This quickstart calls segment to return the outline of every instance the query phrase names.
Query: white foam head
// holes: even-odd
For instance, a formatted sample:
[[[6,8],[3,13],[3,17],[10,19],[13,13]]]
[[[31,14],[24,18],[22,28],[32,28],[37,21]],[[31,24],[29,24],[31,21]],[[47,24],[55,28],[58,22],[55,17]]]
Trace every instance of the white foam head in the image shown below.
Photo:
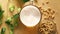
[[[30,5],[25,7],[21,10],[20,15],[20,19],[22,23],[26,26],[30,27],[34,26],[38,24],[41,18],[41,14],[38,8],[34,6]]]

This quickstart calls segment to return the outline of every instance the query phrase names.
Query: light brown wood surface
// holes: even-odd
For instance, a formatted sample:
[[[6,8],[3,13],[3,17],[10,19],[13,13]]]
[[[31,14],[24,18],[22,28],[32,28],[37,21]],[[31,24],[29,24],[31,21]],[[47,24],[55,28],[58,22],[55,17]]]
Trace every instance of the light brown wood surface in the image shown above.
[[[55,10],[55,17],[54,21],[56,22],[58,34],[60,34],[60,0],[37,0],[37,3],[34,2],[34,4],[38,7],[42,6],[43,7],[44,7],[46,10],[48,6],[49,7],[54,10]],[[8,0],[0,0],[0,2],[2,5],[3,10],[5,10],[4,14],[3,18],[4,16],[3,21],[3,23],[1,27],[0,26],[0,31],[2,27],[6,27],[6,34],[9,34],[9,30],[10,31],[8,27],[5,23],[5,21],[7,18],[8,17],[9,17],[17,13],[17,10],[14,11],[13,14],[11,14],[8,8],[9,4],[9,3],[13,3],[15,5],[16,9],[20,7],[24,8],[23,7],[24,3],[21,2],[21,0],[14,0],[11,2]],[[19,21],[19,26],[15,28],[14,33],[15,34],[38,34],[38,26],[39,24],[34,27],[30,28],[29,28],[25,26]],[[43,3],[47,2],[45,1],[49,1],[49,4],[43,6],[42,4]],[[29,1],[28,3],[26,3],[28,6]]]

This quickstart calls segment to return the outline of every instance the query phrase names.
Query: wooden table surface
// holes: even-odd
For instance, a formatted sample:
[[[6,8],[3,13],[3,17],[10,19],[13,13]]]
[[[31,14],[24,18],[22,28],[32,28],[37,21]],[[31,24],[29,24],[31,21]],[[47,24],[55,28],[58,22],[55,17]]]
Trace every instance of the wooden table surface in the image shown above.
[[[60,0],[37,0],[37,3],[34,2],[37,7],[42,6],[43,8],[44,6],[46,7],[44,8],[49,7],[54,10],[55,10],[55,19],[54,20],[56,23],[58,34],[60,34]],[[14,0],[11,2],[8,0],[0,0],[0,2],[2,5],[3,10],[5,10],[4,14],[3,18],[4,17],[3,19],[3,23],[1,27],[0,26],[0,31],[2,27],[6,27],[7,31],[6,29],[6,34],[9,34],[9,29],[7,25],[5,23],[5,19],[6,21],[7,17],[9,17],[17,13],[17,10],[14,11],[13,14],[11,14],[8,8],[10,3],[13,3],[14,4],[16,8],[23,7],[24,3],[21,2],[21,0]],[[39,24],[34,27],[30,28],[29,28],[25,26],[19,21],[19,26],[15,28],[14,33],[15,34],[38,34],[38,26]],[[43,6],[42,5],[42,3],[46,3],[44,2],[49,1],[49,4]],[[26,4],[28,4],[27,2]]]

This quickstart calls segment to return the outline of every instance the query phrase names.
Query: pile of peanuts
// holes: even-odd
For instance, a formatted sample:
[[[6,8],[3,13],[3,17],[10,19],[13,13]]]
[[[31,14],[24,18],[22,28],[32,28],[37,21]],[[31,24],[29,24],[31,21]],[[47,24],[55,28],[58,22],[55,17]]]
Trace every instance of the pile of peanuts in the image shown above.
[[[56,25],[53,21],[49,20],[43,20],[42,24],[41,22],[39,28],[39,33],[42,34],[56,34]]]
[[[56,23],[54,23],[55,13],[55,11],[50,8],[47,8],[46,10],[41,7],[38,8],[40,9],[42,16],[42,18],[38,29],[40,34],[56,34]],[[46,4],[49,4],[49,2],[46,2]],[[41,4],[44,5],[44,3]]]
[[[41,10],[43,20],[46,19],[50,20],[54,20],[55,16],[55,11],[54,11],[49,8],[46,10],[42,9],[42,12]]]

